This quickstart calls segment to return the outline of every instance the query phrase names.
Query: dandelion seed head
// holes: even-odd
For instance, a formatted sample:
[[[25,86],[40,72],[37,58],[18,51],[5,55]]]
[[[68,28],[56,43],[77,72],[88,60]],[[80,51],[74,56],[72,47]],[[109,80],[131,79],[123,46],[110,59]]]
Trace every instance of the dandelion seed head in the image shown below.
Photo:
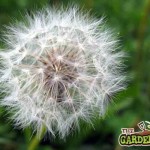
[[[121,73],[123,52],[117,52],[117,41],[113,38],[112,33],[108,30],[103,28],[103,19],[97,20],[90,17],[88,13],[82,13],[77,7],[69,7],[71,8],[57,10],[53,8],[49,8],[38,12],[26,17],[26,23],[22,23],[8,27],[8,32],[5,36],[5,41],[7,44],[6,50],[0,53],[0,60],[1,64],[0,69],[0,83],[6,85],[2,92],[6,95],[1,101],[1,105],[6,106],[13,114],[12,118],[15,122],[17,126],[24,128],[30,125],[34,128],[35,131],[39,132],[44,123],[48,131],[54,136],[58,133],[63,138],[73,130],[73,127],[79,127],[79,120],[82,119],[89,123],[95,113],[103,114],[105,113],[107,100],[115,93],[124,89],[125,87],[124,82],[125,78]]]

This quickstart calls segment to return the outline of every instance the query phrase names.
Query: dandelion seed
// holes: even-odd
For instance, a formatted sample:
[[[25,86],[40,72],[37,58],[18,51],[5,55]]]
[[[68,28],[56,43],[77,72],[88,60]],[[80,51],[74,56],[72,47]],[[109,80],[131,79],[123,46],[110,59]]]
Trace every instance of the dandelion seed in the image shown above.
[[[107,30],[103,30],[103,19],[98,20],[94,19],[87,14],[81,13],[79,9],[72,7],[65,10],[64,9],[56,10],[51,8],[39,12],[25,18],[26,23],[21,23],[15,26],[8,27],[8,33],[6,36],[5,40],[8,45],[8,49],[0,53],[0,60],[1,64],[0,69],[0,83],[6,85],[2,92],[4,92],[6,96],[1,100],[1,104],[7,107],[9,111],[14,112],[12,118],[15,122],[17,126],[24,128],[30,125],[38,132],[44,124],[49,132],[54,135],[58,132],[62,138],[71,132],[73,125],[77,127],[81,118],[89,123],[93,115],[97,112],[104,114],[106,107],[105,107],[108,97],[117,92],[124,89],[124,78],[121,74],[123,52],[116,52],[117,46],[117,42],[112,38],[112,33]]]

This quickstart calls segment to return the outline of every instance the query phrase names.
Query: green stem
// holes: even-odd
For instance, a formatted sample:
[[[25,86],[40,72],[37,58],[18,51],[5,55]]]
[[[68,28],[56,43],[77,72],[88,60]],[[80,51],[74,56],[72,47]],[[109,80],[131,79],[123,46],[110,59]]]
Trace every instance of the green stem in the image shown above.
[[[34,135],[36,136],[32,139],[30,144],[29,145],[28,150],[36,150],[41,140],[44,136],[46,132],[46,128],[44,125],[41,130],[40,134]]]

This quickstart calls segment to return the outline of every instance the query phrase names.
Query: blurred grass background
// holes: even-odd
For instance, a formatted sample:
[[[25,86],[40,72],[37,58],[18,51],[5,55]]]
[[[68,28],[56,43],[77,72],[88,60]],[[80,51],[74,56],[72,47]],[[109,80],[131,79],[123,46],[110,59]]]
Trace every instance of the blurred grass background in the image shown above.
[[[0,38],[2,38],[2,31],[4,30],[4,26],[9,24],[15,22],[15,19],[21,19],[21,14],[26,11],[30,12],[32,10],[39,9],[45,6],[54,5],[58,5],[62,2],[65,6],[69,3],[77,3],[81,7],[83,7],[87,10],[91,10],[91,14],[94,14],[98,19],[102,16],[106,16],[107,24],[118,34],[120,41],[121,49],[126,52],[127,52],[129,56],[125,62],[127,66],[125,70],[130,79],[128,86],[126,90],[119,93],[114,97],[114,100],[109,106],[108,112],[104,118],[95,120],[93,124],[94,124],[94,128],[90,126],[83,124],[80,131],[74,133],[67,137],[65,141],[59,139],[51,139],[45,138],[40,144],[38,148],[40,150],[110,150],[115,150],[134,149],[138,150],[145,149],[150,149],[147,147],[120,147],[118,143],[118,137],[121,132],[121,128],[129,127],[133,127],[137,128],[137,123],[143,120],[147,120],[150,121],[150,0],[69,0],[0,0]],[[15,129],[5,114],[4,108],[0,108],[0,150],[26,150],[31,138],[30,129],[23,130]],[[4,45],[2,42],[0,42],[1,49]]]

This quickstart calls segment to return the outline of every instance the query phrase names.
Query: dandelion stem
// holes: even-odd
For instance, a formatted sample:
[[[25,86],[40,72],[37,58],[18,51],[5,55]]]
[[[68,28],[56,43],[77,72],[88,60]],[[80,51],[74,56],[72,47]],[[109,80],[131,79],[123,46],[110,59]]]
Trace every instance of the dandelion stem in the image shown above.
[[[46,128],[47,127],[43,126],[39,135],[36,134],[34,138],[33,136],[33,139],[32,139],[30,144],[29,145],[28,150],[36,150],[40,142],[44,136],[46,132]]]

